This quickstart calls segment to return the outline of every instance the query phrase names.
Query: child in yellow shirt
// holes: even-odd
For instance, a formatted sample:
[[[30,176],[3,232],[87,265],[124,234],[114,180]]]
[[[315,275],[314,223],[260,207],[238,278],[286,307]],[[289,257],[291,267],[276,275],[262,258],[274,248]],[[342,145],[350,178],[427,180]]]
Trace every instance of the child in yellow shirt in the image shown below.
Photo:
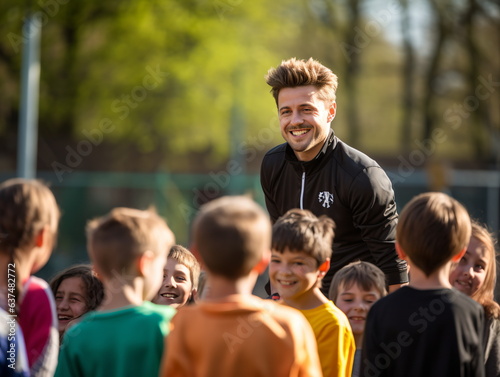
[[[315,334],[318,347],[318,352],[324,377],[336,376],[342,377],[351,375],[352,368],[356,347],[349,322],[345,314],[320,291],[321,280],[329,269],[330,263],[331,247],[334,234],[334,221],[325,216],[317,217],[308,210],[292,209],[279,218],[273,227],[272,242],[272,255],[269,271],[271,286],[278,292],[283,303],[301,311],[309,322]]]

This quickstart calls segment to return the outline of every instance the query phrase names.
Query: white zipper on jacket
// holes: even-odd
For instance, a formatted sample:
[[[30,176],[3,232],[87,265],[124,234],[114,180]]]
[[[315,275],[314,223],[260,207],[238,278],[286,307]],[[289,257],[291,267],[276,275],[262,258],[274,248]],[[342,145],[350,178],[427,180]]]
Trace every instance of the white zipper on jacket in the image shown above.
[[[302,175],[301,191],[300,198],[300,209],[304,209],[303,206],[303,200],[305,185],[305,170]]]

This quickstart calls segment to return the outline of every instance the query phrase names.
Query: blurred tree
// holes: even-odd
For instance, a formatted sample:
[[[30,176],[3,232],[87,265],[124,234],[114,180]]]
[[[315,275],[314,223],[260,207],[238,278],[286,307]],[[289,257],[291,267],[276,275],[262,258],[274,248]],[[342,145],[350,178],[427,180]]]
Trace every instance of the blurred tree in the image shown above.
[[[238,0],[176,1],[117,0],[76,2],[65,0],[3,0],[0,6],[0,90],[2,97],[0,104],[0,169],[14,170],[19,94],[19,70],[24,39],[22,25],[25,14],[29,9],[41,15],[42,31],[39,168],[57,170],[63,175],[73,170],[192,171],[203,172],[223,167],[229,158],[253,171],[257,171],[262,153],[281,140],[276,120],[276,109],[263,78],[269,68],[290,57],[308,58],[312,55],[339,75],[338,112],[333,127],[352,145],[368,152],[392,156],[415,147],[409,140],[428,140],[436,129],[443,129],[450,142],[436,145],[434,153],[460,159],[475,157],[490,162],[495,149],[490,140],[498,139],[500,118],[498,109],[499,53],[498,47],[499,4],[493,0],[430,0],[417,6],[427,6],[432,29],[420,31],[426,41],[417,45],[409,26],[413,2],[398,0],[377,5],[374,0],[301,0],[294,3]],[[388,40],[386,27],[396,20],[401,24],[402,45]],[[478,87],[487,90],[481,100],[475,93]]]

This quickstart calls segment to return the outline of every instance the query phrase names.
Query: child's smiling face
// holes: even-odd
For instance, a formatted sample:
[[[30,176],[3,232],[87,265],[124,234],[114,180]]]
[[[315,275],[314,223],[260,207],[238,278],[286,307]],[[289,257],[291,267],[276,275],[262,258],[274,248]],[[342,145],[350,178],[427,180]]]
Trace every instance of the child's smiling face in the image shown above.
[[[55,297],[57,314],[58,316],[58,329],[60,333],[64,332],[72,321],[78,318],[87,312],[87,291],[84,283],[81,277],[77,276],[67,278],[62,281],[57,289]]]
[[[346,287],[345,284],[340,284],[338,295],[334,300],[337,307],[345,313],[351,325],[352,330],[354,335],[360,335],[364,333],[366,318],[369,310],[376,300],[377,301],[381,297],[381,293],[373,286],[368,292],[362,288],[357,284],[353,283],[350,287]]]
[[[486,272],[490,261],[489,255],[485,246],[474,237],[472,237],[470,241],[469,245],[465,254],[458,263],[455,268],[450,274],[450,282],[453,286],[455,288],[468,296],[472,296],[483,284],[486,276]]]
[[[184,306],[192,295],[194,294],[193,284],[191,278],[191,273],[188,267],[180,263],[175,258],[168,258],[164,269],[163,280],[160,290],[153,300],[154,303],[162,305],[168,305],[177,308]]]
[[[302,295],[306,294],[317,287],[318,280],[323,274],[319,269],[317,260],[304,252],[292,252],[287,249],[282,253],[273,250],[269,267],[269,273],[271,284],[274,290],[279,292],[280,298],[286,301],[291,300],[295,301],[300,300]]]

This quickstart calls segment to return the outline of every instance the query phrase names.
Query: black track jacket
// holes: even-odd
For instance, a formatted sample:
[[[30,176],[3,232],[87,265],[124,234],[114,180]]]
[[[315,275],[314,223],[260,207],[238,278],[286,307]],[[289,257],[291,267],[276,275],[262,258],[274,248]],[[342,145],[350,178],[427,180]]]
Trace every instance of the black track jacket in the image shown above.
[[[327,292],[333,274],[348,263],[359,259],[375,264],[385,273],[388,285],[408,282],[406,262],[398,258],[395,249],[395,235],[398,216],[391,182],[382,168],[372,159],[338,139],[332,129],[322,149],[312,161],[303,162],[298,160],[290,146],[286,143],[277,146],[266,153],[261,166],[261,183],[268,211],[273,223],[289,209],[296,208],[308,209],[318,216],[325,214],[335,221],[336,226],[330,270],[323,280],[323,290]]]

